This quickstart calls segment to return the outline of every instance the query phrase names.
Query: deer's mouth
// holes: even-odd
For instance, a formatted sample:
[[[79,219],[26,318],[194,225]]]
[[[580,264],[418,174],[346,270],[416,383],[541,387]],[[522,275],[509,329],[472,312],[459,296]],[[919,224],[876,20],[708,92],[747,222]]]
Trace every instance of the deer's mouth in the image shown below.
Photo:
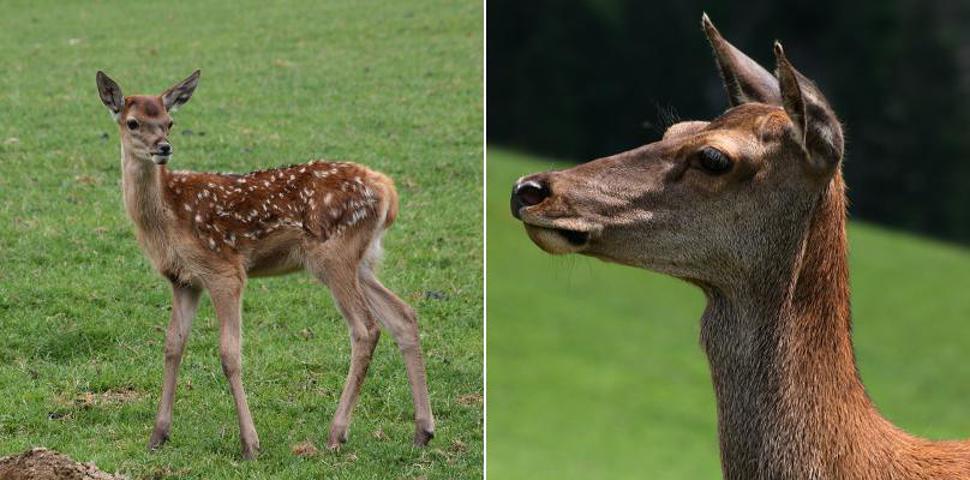
[[[553,254],[562,254],[577,253],[585,249],[590,240],[590,233],[585,231],[561,228],[548,228],[525,223],[524,225],[527,233],[531,240],[544,251]]]
[[[595,226],[589,225],[578,219],[558,219],[552,220],[532,215],[524,214],[521,219],[528,235],[535,244],[545,251],[552,254],[565,254],[581,252],[587,248],[598,230]]]
[[[567,240],[566,241],[572,245],[577,247],[584,246],[589,242],[590,235],[589,232],[565,229],[555,229],[553,230]]]

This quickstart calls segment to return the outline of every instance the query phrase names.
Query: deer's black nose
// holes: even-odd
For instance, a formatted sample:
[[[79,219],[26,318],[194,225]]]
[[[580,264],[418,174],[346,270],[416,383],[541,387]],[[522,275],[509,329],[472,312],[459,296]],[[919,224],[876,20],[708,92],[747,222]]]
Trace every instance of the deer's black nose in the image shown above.
[[[521,208],[540,204],[552,194],[546,183],[536,178],[522,180],[513,187],[510,203],[511,212],[514,217],[521,218],[519,212]]]
[[[158,146],[158,152],[164,155],[167,155],[171,153],[172,149],[171,145],[167,143],[160,143]]]

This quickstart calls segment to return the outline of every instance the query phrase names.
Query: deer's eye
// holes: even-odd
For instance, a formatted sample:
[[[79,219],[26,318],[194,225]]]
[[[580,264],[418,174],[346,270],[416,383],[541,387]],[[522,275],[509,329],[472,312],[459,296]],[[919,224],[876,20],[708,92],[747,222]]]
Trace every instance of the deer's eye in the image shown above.
[[[730,158],[718,149],[711,147],[706,147],[699,152],[699,162],[701,167],[709,173],[717,175],[725,173],[731,169],[733,164]]]
[[[167,129],[171,130],[170,129],[174,126],[174,121],[169,121],[167,125]]]
[[[133,119],[129,119],[127,122],[127,126],[129,130],[134,130],[138,129],[139,125],[137,121]]]

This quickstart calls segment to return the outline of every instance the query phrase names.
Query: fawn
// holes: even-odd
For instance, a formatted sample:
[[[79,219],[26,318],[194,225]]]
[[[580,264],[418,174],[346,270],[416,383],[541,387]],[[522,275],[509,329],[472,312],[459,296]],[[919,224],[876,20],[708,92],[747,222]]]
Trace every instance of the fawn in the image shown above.
[[[513,188],[510,207],[536,245],[553,254],[577,253],[674,276],[702,288],[708,304],[701,320],[701,343],[709,359],[716,396],[722,469],[725,479],[970,479],[970,442],[934,442],[911,436],[884,419],[871,403],[858,376],[851,341],[846,232],[846,200],[841,165],[844,150],[842,128],[832,108],[815,84],[793,68],[779,43],[775,42],[776,74],[772,75],[722,37],[706,15],[701,18],[732,107],[713,121],[689,121],[670,126],[660,141],[568,169],[523,177]]]
[[[159,95],[123,96],[119,85],[99,70],[96,80],[100,97],[118,126],[121,143],[124,206],[135,226],[139,244],[155,268],[172,284],[172,309],[164,347],[164,379],[155,426],[148,447],[158,449],[169,437],[178,369],[202,290],[208,291],[220,324],[220,359],[237,409],[243,458],[252,459],[260,448],[242,381],[241,336],[241,298],[247,278],[288,273],[304,269],[327,285],[349,327],[352,350],[349,371],[329,432],[327,446],[334,450],[346,441],[351,415],[379,337],[379,324],[391,332],[404,358],[415,409],[415,445],[424,446],[434,435],[434,421],[430,406],[415,310],[380,283],[373,271],[381,253],[381,237],[398,214],[398,196],[391,178],[358,164],[318,162],[240,174],[169,171],[166,166],[174,151],[168,139],[173,124],[170,114],[189,101],[199,81],[199,70]]]

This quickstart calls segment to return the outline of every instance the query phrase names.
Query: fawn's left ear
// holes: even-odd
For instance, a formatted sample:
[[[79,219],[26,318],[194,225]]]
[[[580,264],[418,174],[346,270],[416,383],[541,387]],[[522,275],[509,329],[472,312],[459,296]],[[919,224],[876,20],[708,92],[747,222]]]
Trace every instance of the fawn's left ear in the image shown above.
[[[777,65],[776,73],[783,107],[793,123],[797,141],[804,147],[813,168],[824,171],[832,170],[842,159],[844,148],[842,127],[830,105],[814,83],[796,70],[788,60],[780,43],[776,41],[774,47]]]
[[[173,112],[183,105],[188,102],[197,86],[201,71],[197,70],[184,80],[166,90],[161,96],[162,100],[167,111]]]
[[[98,71],[96,75],[96,80],[100,98],[103,103],[109,110],[113,119],[117,120],[124,106],[124,98],[121,89],[117,83],[110,78],[102,71]]]

